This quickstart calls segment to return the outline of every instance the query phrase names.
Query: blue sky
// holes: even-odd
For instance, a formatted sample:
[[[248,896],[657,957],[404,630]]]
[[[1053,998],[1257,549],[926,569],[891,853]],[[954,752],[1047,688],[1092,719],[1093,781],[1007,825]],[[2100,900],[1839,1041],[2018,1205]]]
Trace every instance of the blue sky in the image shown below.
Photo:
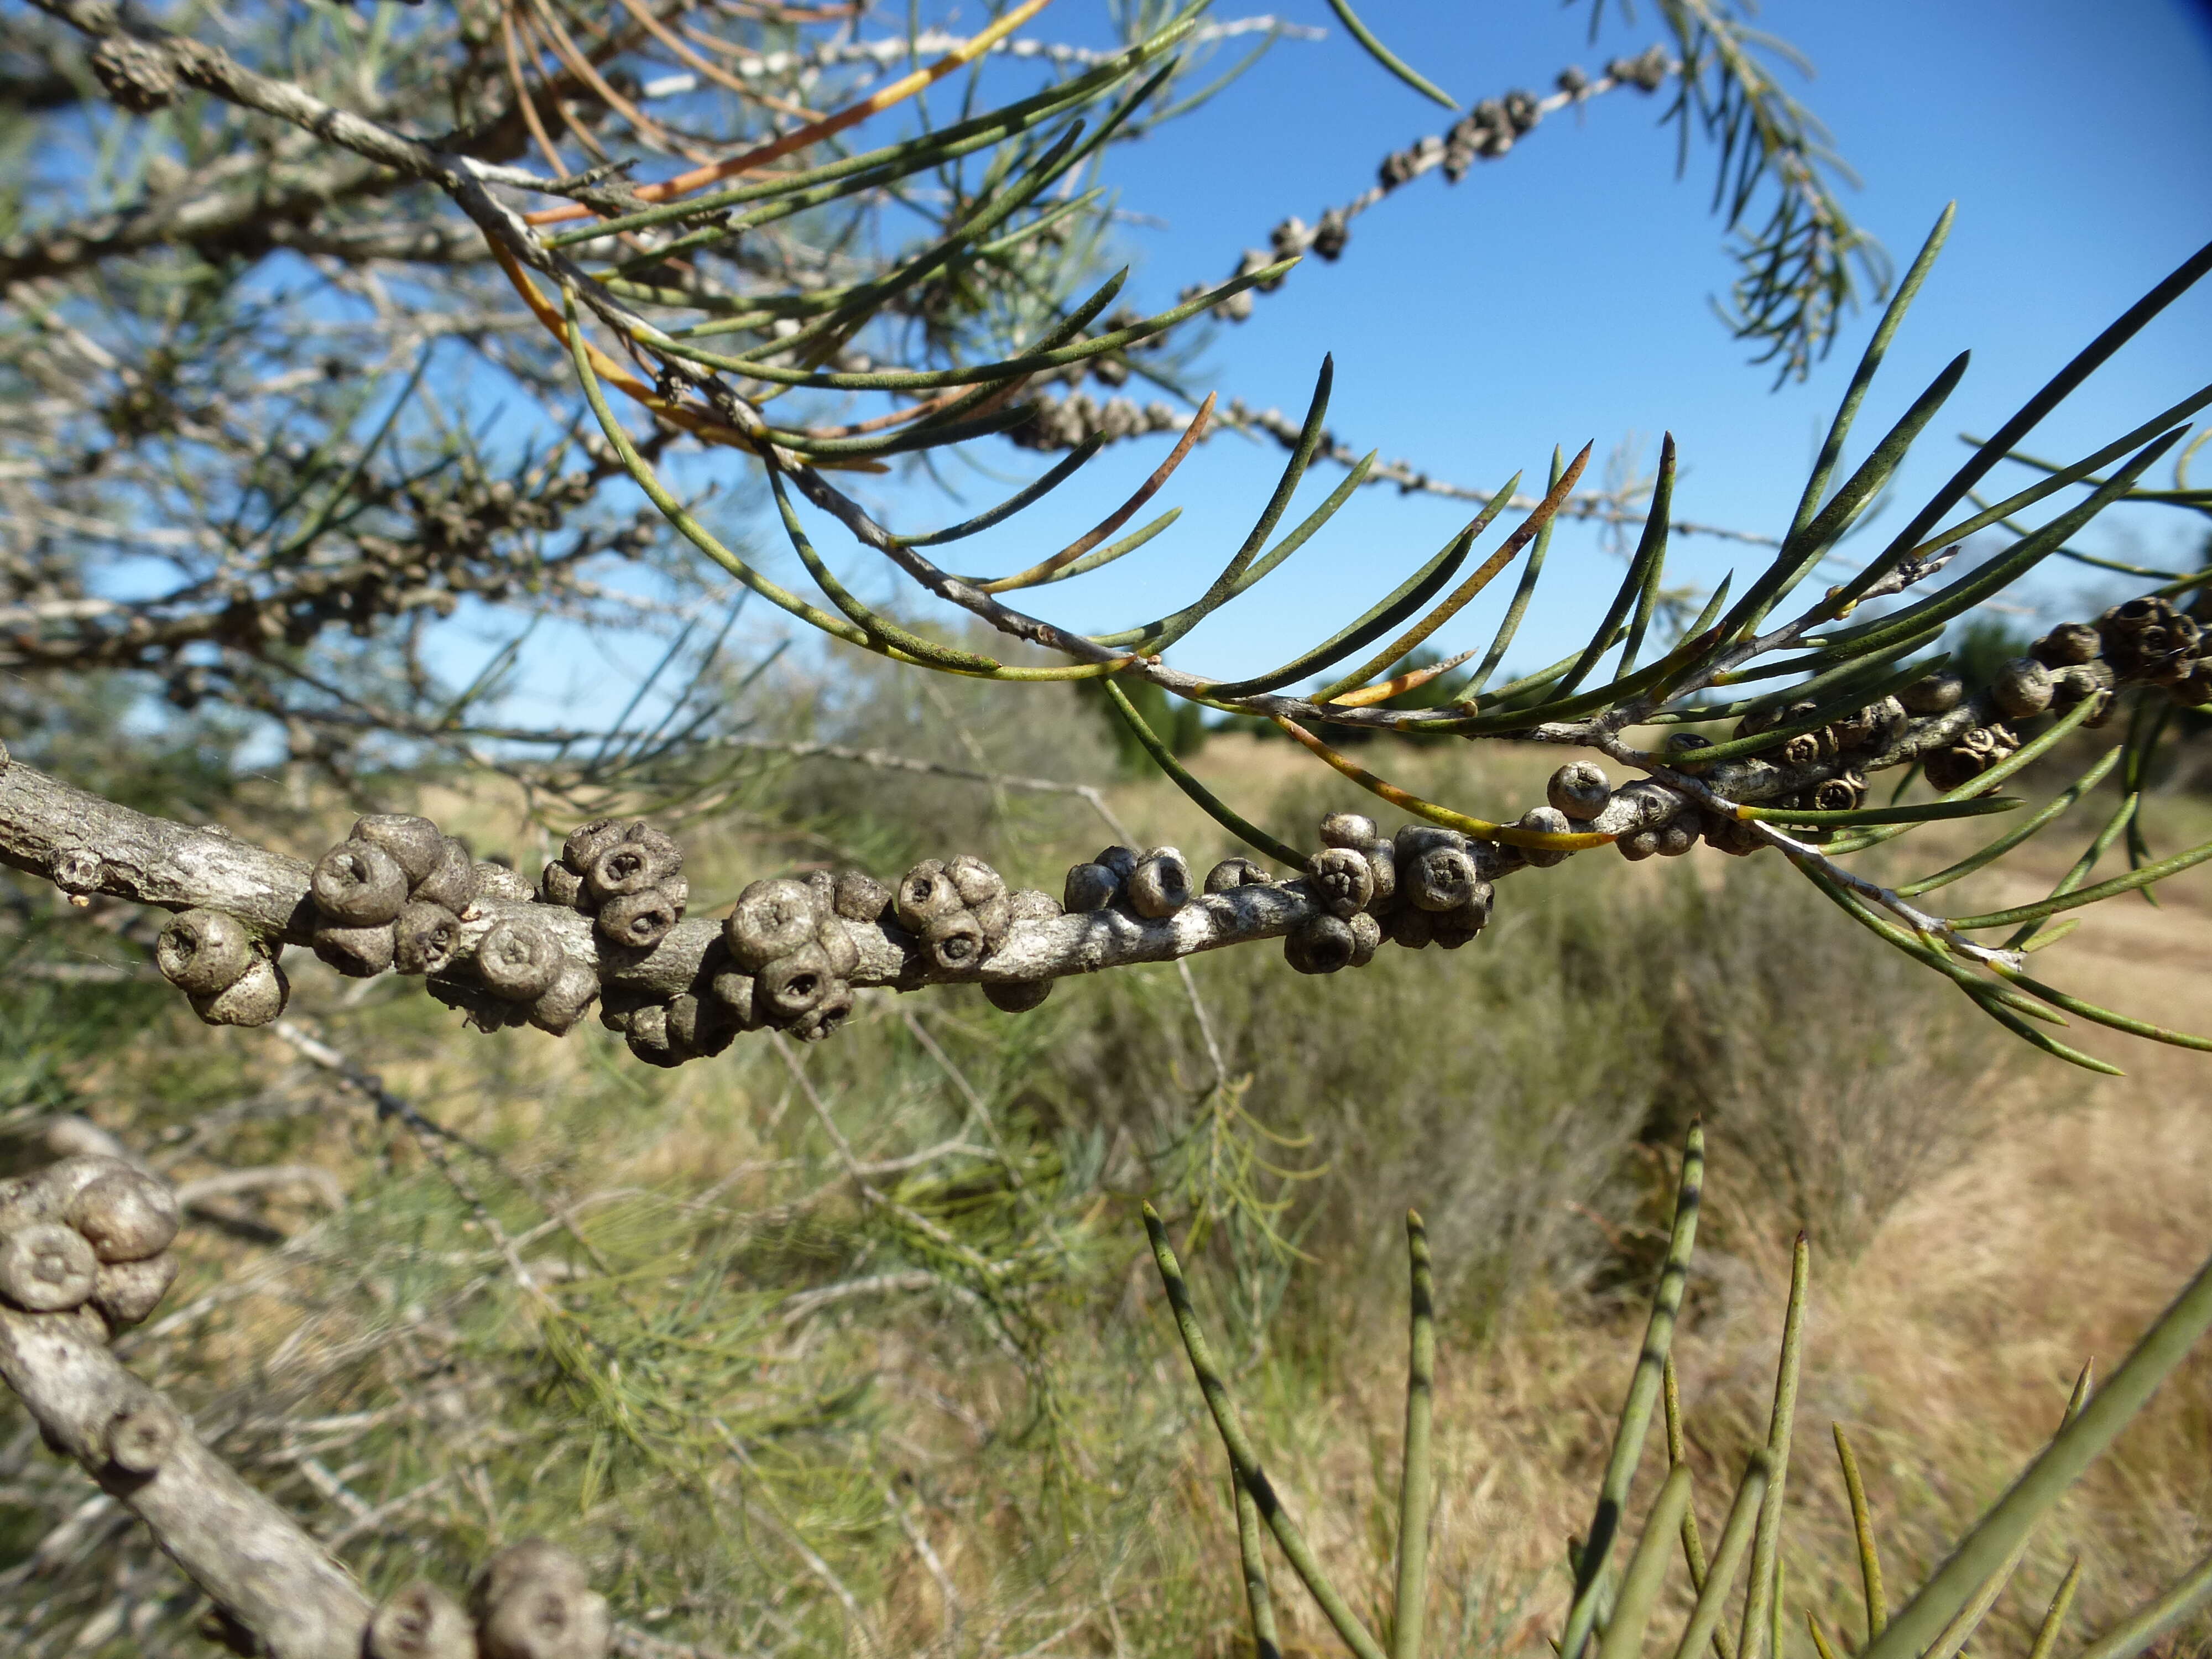
[[[1775,390],[1709,310],[1733,274],[1708,206],[1711,158],[1698,149],[1678,182],[1673,136],[1654,129],[1665,100],[1623,92],[1546,123],[1501,161],[1478,164],[1456,187],[1431,173],[1359,220],[1341,262],[1308,261],[1245,325],[1219,331],[1204,384],[1298,414],[1324,351],[1335,354],[1334,432],[1452,481],[1489,489],[1519,468],[1538,481],[1553,445],[1596,441],[1598,462],[1626,435],[1674,432],[1682,458],[1675,515],[1772,533],[1784,527],[1819,436],[1875,319],[1863,312],[1809,381]],[[1854,5],[1769,0],[1763,22],[1814,60],[1819,78],[1794,85],[1864,181],[1850,207],[1904,264],[1948,200],[1960,204],[1956,229],[1862,417],[1860,453],[1954,352],[1972,349],[1973,367],[1905,472],[1893,524],[1965,454],[1951,434],[1988,431],[2106,324],[2212,234],[2212,23],[2181,0],[1861,0]],[[1284,43],[1216,103],[1152,141],[1117,149],[1108,172],[1124,206],[1157,220],[1126,228],[1135,304],[1164,306],[1187,282],[1218,279],[1286,213],[1307,218],[1366,187],[1382,155],[1453,118],[1384,74],[1346,40],[1322,0],[1283,0],[1275,15],[1329,31],[1325,41]],[[1385,592],[1458,528],[1466,509],[1370,488],[1294,562],[1178,649],[1183,666],[1227,676],[1271,667]],[[1366,0],[1361,12],[1379,34],[1464,102],[1524,86],[1543,92],[1566,63],[1589,69],[1661,36],[1647,6],[1627,25],[1615,6],[1592,46],[1586,6]],[[1101,575],[1048,590],[1039,611],[1087,628],[1121,626],[1188,599],[1242,538],[1280,465],[1280,453],[1225,437],[1202,448],[1162,499],[1186,508],[1175,531]],[[2173,307],[2036,434],[2033,448],[2071,459],[2212,378],[2212,285]],[[1164,439],[1120,446],[1046,503],[965,550],[962,568],[1016,569],[1085,527],[1158,461]],[[1564,529],[1515,662],[1533,665],[1571,649],[1611,594],[1621,566],[1589,529]],[[2151,563],[2192,560],[2203,520],[2144,512],[2087,541]],[[1708,585],[1757,551],[1697,538],[1678,542],[1669,580]],[[909,528],[964,515],[920,489],[896,486],[877,496]],[[880,565],[848,554],[830,526],[816,538],[869,599],[898,593]],[[1504,592],[1438,639],[1449,648],[1486,640]],[[2040,601],[2078,604],[2088,574],[2069,566],[2041,582]],[[1062,0],[1033,28],[1082,38],[1082,0]],[[995,442],[988,459],[1012,474],[1039,469]],[[1341,476],[1317,467],[1296,513]],[[794,586],[805,578],[787,551],[765,562]]]

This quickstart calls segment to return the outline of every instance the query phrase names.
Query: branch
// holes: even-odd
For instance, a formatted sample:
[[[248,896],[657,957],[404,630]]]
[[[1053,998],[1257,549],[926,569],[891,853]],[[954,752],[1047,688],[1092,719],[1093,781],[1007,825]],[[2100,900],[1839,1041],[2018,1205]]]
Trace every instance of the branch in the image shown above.
[[[215,1601],[222,1638],[236,1651],[290,1659],[465,1659],[466,1655],[537,1653],[544,1631],[562,1632],[562,1654],[602,1659],[613,1636],[605,1601],[590,1590],[576,1560],[541,1540],[524,1540],[494,1555],[477,1583],[468,1614],[441,1589],[417,1581],[374,1607],[346,1571],[284,1510],[253,1488],[198,1437],[184,1412],[120,1364],[108,1340],[151,1315],[174,1275],[179,1195],[131,1163],[103,1156],[76,1156],[0,1185],[0,1378],[18,1395],[50,1446],[75,1459],[106,1492],[143,1522],[161,1549]]]
[[[358,1659],[372,1607],[350,1580],[283,1510],[250,1487],[206,1446],[169,1401],[126,1370],[107,1348],[107,1335],[149,1315],[176,1269],[166,1253],[178,1225],[176,1197],[156,1181],[118,1160],[80,1157],[51,1166],[37,1176],[0,1184],[0,1375],[21,1399],[49,1443],[76,1460],[106,1492],[143,1521],[166,1553],[240,1626],[258,1636],[280,1659]]]

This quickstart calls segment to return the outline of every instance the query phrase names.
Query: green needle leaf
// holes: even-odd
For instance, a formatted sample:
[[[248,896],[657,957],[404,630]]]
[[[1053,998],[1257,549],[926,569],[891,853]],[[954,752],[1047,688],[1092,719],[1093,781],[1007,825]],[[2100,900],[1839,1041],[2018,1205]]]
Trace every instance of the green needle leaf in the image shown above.
[[[1753,1453],[1725,1523],[1709,1576],[1699,1592],[1690,1619],[1674,1651],[1674,1659],[1696,1659],[1709,1641],[1717,1645],[1727,1600],[1745,1559],[1768,1487],[1772,1462],[1764,1449]]]
[[[1666,1570],[1682,1517],[1688,1509],[1692,1489],[1689,1468],[1679,1465],[1671,1471],[1653,1505],[1622,1581],[1608,1626],[1598,1647],[1598,1659],[1633,1659],[1641,1653],[1645,1634],[1664,1582]]]
[[[2027,803],[2019,798],[1984,797],[1954,802],[1935,802],[1833,811],[1807,810],[1790,807],[1738,806],[1735,811],[1738,817],[1780,823],[1830,826],[1912,823],[1979,816],[2015,810]]]
[[[1433,1496],[1433,1468],[1431,1440],[1436,1354],[1434,1287],[1425,1228],[1418,1212],[1408,1212],[1407,1223],[1410,1262],[1410,1324],[1406,1418],[1400,1513],[1398,1572],[1393,1619],[1393,1659],[1421,1659],[1425,1617],[1430,1514]]]
[[[1739,1642],[1741,1659],[1759,1659],[1759,1643],[1771,1634],[1763,1626],[1781,1605],[1779,1539],[1802,1351],[1803,1329],[1809,1279],[1809,1243],[1802,1231],[1794,1243],[1791,1277],[1766,1449],[1770,1464],[1770,1482],[1759,1511]]]
[[[1916,1659],[1970,1595],[2121,1431],[2212,1326],[2212,1262],[2206,1263],[2144,1334],[2124,1362],[2019,1477],[1859,1659]],[[2154,1638],[2160,1620],[2178,1616],[2212,1588],[2212,1560],[2199,1565],[2175,1589],[2081,1655],[2081,1659],[2124,1659],[2141,1650],[2134,1634],[2148,1627],[2144,1641]]]
[[[1403,82],[1445,107],[1455,111],[1459,107],[1455,99],[1408,66],[1379,40],[1351,8],[1346,0],[1328,0],[1331,9],[1357,41],[1380,64]]]
[[[1385,1659],[1382,1650],[1323,1572],[1301,1529],[1285,1510],[1261,1465],[1236,1404],[1199,1322],[1186,1282],[1160,1218],[1149,1203],[1142,1210],[1155,1261],[1194,1373],[1238,1477],[1295,1571],[1337,1632],[1358,1659]]]
[[[1306,856],[1243,818],[1185,769],[1167,745],[1157,735],[1111,676],[1101,682],[1113,706],[1157,766],[1208,815],[1250,848],[1295,871],[1304,869]]]
[[[1207,696],[1225,700],[1249,696],[1268,691],[1327,668],[1397,625],[1425,604],[1451,578],[1470,551],[1478,526],[1472,523],[1402,584],[1331,638],[1266,674],[1240,681],[1211,684],[1205,688]]]
[[[2082,1563],[2077,1555],[2072,1561],[2057,1591],[2040,1626],[2027,1659],[2050,1659],[2081,1577]]]
[[[1559,1648],[1564,1659],[1579,1659],[1598,1614],[1598,1591],[1662,1385],[1663,1365],[1674,1336],[1694,1243],[1702,1198],[1704,1137],[1701,1125],[1692,1123],[1686,1139],[1668,1251],[1652,1301],[1643,1345],[1601,1483],[1600,1496],[1577,1572],[1576,1594]]]
[[[1869,1643],[1880,1635],[1887,1621],[1887,1613],[1878,1550],[1858,1462],[1840,1422],[1832,1427],[1852,1517],[1856,1545],[1861,1567]]]

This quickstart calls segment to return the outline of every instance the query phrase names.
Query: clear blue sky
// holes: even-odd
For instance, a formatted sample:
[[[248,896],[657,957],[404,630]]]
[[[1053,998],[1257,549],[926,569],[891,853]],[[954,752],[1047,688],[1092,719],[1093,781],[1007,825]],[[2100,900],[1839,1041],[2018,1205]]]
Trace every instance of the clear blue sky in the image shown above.
[[[1490,488],[1519,468],[1538,481],[1552,447],[1676,434],[1682,462],[1676,516],[1777,533],[1785,525],[1814,446],[1874,319],[1863,312],[1810,382],[1775,391],[1708,309],[1733,274],[1708,204],[1711,158],[1697,149],[1678,183],[1672,136],[1653,131],[1665,100],[1625,92],[1545,124],[1501,161],[1478,164],[1456,187],[1431,173],[1364,217],[1337,265],[1311,260],[1212,347],[1207,384],[1297,414],[1325,350],[1336,356],[1335,433],[1459,483]],[[1762,21],[1814,60],[1819,78],[1796,87],[1864,180],[1850,206],[1902,265],[1949,199],[1960,210],[1949,248],[1899,341],[1859,428],[1869,442],[1955,351],[1972,349],[1973,368],[1903,479],[1903,513],[1964,454],[1950,434],[1988,431],[2075,350],[2212,233],[2212,22],[2185,0],[1861,0],[1851,5],[1770,0]],[[1127,228],[1135,304],[1162,307],[1188,282],[1218,279],[1287,212],[1307,218],[1366,187],[1382,155],[1453,118],[1385,75],[1344,38],[1322,0],[1281,0],[1277,15],[1329,30],[1326,41],[1284,43],[1220,100],[1153,142],[1119,149],[1109,167],[1124,205],[1161,222]],[[1466,510],[1374,488],[1296,561],[1177,651],[1178,662],[1231,675],[1271,666],[1385,591],[1455,530]],[[1364,0],[1373,28],[1464,102],[1524,86],[1543,92],[1565,63],[1589,68],[1660,37],[1648,8],[1588,43],[1587,9],[1524,0],[1469,5]],[[1193,595],[1242,537],[1280,464],[1280,453],[1224,438],[1195,455],[1163,499],[1187,509],[1174,532],[1102,575],[1048,590],[1039,610],[1090,629],[1133,622]],[[2212,379],[2212,285],[2172,310],[2036,435],[2033,447],[2071,459]],[[1164,439],[1110,450],[1086,476],[965,554],[963,568],[1014,569],[1076,532],[1158,462]],[[1609,595],[1621,567],[1589,531],[1567,528],[1515,660],[1528,665],[1569,650]],[[2138,511],[2132,553],[2149,562],[2192,559],[2203,520]],[[1674,578],[1708,584],[1757,551],[1697,539],[1679,544]],[[908,526],[961,515],[902,487],[878,495]],[[867,598],[896,593],[879,566],[849,554],[836,560]],[[1462,618],[1447,646],[1484,640],[1504,596]],[[1081,38],[1084,0],[1060,0],[1038,26]],[[2084,583],[2074,566],[2042,584],[2050,603],[2076,600]],[[992,464],[1026,474],[1035,465],[994,442]],[[1340,474],[1319,468],[1300,502],[1316,501]],[[805,583],[787,551],[767,557],[779,577]],[[824,525],[817,542],[834,556],[844,544]]]

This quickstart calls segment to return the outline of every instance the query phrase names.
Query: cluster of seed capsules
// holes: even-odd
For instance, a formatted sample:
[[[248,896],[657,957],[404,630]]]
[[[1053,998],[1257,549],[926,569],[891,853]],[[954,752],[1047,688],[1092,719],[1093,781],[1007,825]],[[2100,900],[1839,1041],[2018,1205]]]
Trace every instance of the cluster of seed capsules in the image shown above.
[[[721,1052],[742,1032],[772,1027],[804,1041],[819,1040],[842,1026],[854,1007],[849,978],[859,961],[858,943],[848,924],[873,919],[889,901],[888,890],[860,872],[758,880],[744,888],[687,989],[671,997],[617,983],[606,988],[601,1023],[623,1035],[633,1054],[649,1063],[668,1066]]]
[[[53,1314],[86,1311],[100,1321],[108,1337],[141,1322],[150,1315],[175,1279],[179,1265],[169,1248],[179,1231],[179,1210],[170,1188],[130,1164],[111,1157],[80,1156],[63,1159],[32,1175],[0,1180],[0,1301],[27,1313]]]
[[[1285,957],[1297,972],[1322,975],[1366,965],[1385,939],[1417,950],[1433,943],[1451,950],[1473,939],[1488,921],[1492,897],[1492,877],[1504,867],[1497,849],[1440,826],[1409,823],[1393,838],[1382,837],[1373,820],[1360,814],[1334,811],[1320,821],[1322,850],[1308,860],[1304,880],[1320,909],[1285,934]],[[1071,914],[1122,908],[1151,921],[1172,915],[1196,896],[1188,866],[1181,851],[1170,846],[1143,851],[1115,845],[1068,871],[1064,908]],[[1275,881],[1261,866],[1244,857],[1233,857],[1217,864],[1204,878],[1203,891],[1211,895]]]
[[[606,1600],[591,1589],[583,1566],[573,1555],[544,1540],[532,1538],[506,1547],[492,1557],[473,1585],[466,1607],[427,1580],[411,1583],[381,1602],[373,1617],[362,1644],[365,1659],[603,1659],[612,1645],[613,1626]]]

